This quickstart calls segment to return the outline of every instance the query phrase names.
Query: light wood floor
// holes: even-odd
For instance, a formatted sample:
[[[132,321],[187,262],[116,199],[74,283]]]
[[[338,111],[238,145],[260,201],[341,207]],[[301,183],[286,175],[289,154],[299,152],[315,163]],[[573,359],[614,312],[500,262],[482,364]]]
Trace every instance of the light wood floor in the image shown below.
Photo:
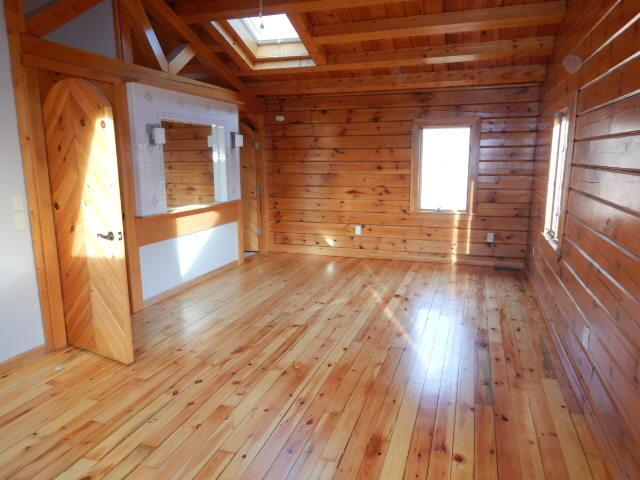
[[[127,367],[76,349],[61,351],[0,378],[0,478],[228,478],[355,478],[414,479],[475,478],[480,480],[533,478],[572,479],[606,478],[603,464],[531,294],[519,276],[490,269],[406,262],[276,254],[251,260],[141,313],[135,319],[136,363]]]

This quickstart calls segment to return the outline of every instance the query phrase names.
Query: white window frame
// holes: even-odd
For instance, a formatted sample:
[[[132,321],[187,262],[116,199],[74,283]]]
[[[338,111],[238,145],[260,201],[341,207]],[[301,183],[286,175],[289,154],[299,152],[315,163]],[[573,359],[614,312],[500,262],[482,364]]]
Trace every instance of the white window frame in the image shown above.
[[[554,249],[559,253],[561,248],[570,178],[572,159],[573,131],[575,127],[575,119],[574,108],[566,108],[557,112],[553,118],[552,138],[549,156],[549,165],[543,227],[543,235]]]
[[[410,203],[410,211],[413,216],[465,218],[475,213],[479,157],[480,135],[480,118],[474,117],[454,117],[450,118],[418,119],[413,121],[412,145],[411,180]],[[428,210],[420,208],[420,197],[422,186],[422,130],[432,128],[451,128],[454,127],[470,127],[469,163],[466,208],[462,211],[438,210]]]

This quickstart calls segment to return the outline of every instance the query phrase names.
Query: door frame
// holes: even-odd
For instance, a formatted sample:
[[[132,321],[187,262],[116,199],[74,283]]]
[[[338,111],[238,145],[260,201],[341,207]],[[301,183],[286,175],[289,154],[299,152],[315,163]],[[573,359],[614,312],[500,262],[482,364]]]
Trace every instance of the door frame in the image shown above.
[[[24,67],[24,77],[29,106],[28,117],[31,147],[36,160],[28,177],[29,204],[38,206],[30,209],[34,242],[34,252],[39,245],[42,251],[39,268],[39,284],[47,350],[51,351],[67,346],[66,332],[54,221],[46,148],[44,121],[42,113],[42,101],[39,84],[42,74],[48,73],[61,74],[60,80],[67,78],[80,78],[95,84],[97,79],[72,74],[68,75],[58,69],[39,69],[31,67]],[[106,82],[101,80],[96,83],[109,87],[113,95],[112,103],[123,222],[127,272],[127,283],[130,313],[136,311],[137,306],[142,304],[142,293],[139,252],[136,239],[135,220],[135,195],[126,85],[123,81]],[[31,203],[31,195],[35,196],[35,203]],[[48,307],[48,315],[45,315],[44,307]]]
[[[259,202],[258,228],[262,228],[262,235],[259,235],[259,248],[258,253],[265,253],[269,251],[270,222],[268,216],[268,206],[269,199],[267,162],[266,153],[266,148],[265,115],[259,114],[245,113],[241,112],[238,119],[240,130],[240,124],[244,123],[254,130],[256,140],[261,146],[255,151],[256,157],[256,180],[257,184],[260,189]],[[241,246],[243,253],[244,251],[244,245]]]

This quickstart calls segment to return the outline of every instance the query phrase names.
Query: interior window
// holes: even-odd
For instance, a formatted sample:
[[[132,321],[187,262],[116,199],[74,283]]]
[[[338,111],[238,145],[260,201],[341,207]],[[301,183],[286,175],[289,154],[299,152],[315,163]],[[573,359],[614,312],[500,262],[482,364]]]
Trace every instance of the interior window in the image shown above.
[[[414,210],[420,212],[468,212],[470,208],[472,185],[474,138],[475,123],[452,122],[448,124],[418,125],[418,130],[414,130],[414,142],[418,142],[414,149],[414,167],[411,172],[419,177],[412,182],[417,191],[413,192]]]
[[[226,198],[226,180],[222,178],[225,174],[226,150],[224,126],[212,125],[202,125],[162,120],[161,124],[165,131],[166,140],[163,146],[163,153],[167,209],[173,211],[182,209],[195,208],[209,205]]]
[[[286,14],[277,14],[275,15],[268,15],[260,17],[250,17],[241,19],[258,45],[266,44],[300,42],[299,36],[288,18]]]
[[[566,110],[555,115],[550,156],[549,175],[546,202],[544,232],[550,240],[557,243],[559,236],[559,227],[562,214],[566,160],[566,153],[568,145],[568,116]]]

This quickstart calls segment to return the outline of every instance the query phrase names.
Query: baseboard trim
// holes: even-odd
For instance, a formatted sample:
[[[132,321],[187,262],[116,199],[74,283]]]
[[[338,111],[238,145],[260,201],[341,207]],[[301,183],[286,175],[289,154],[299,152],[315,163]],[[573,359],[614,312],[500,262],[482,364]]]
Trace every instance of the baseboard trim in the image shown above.
[[[26,365],[46,355],[46,346],[44,345],[39,346],[8,359],[0,363],[0,376],[8,373],[16,369]]]
[[[583,411],[584,417],[596,443],[602,453],[602,457],[605,467],[613,479],[622,479],[626,477],[615,460],[615,456],[611,446],[606,439],[606,435],[592,407],[590,396],[577,374],[570,357],[565,348],[554,324],[548,316],[546,310],[542,307],[541,302],[542,294],[533,273],[533,268],[527,270],[527,281],[533,291],[535,300],[548,329],[565,372],[573,389],[575,390],[577,398]]]
[[[340,257],[411,261],[431,263],[435,263],[455,265],[466,265],[492,267],[501,267],[516,268],[520,270],[524,267],[524,259],[519,259],[507,260],[491,257],[466,256],[461,255],[457,257],[446,254],[435,254],[419,253],[399,252],[375,250],[363,250],[348,248],[336,248],[311,245],[306,246],[271,243],[269,251],[272,252],[288,253]]]

